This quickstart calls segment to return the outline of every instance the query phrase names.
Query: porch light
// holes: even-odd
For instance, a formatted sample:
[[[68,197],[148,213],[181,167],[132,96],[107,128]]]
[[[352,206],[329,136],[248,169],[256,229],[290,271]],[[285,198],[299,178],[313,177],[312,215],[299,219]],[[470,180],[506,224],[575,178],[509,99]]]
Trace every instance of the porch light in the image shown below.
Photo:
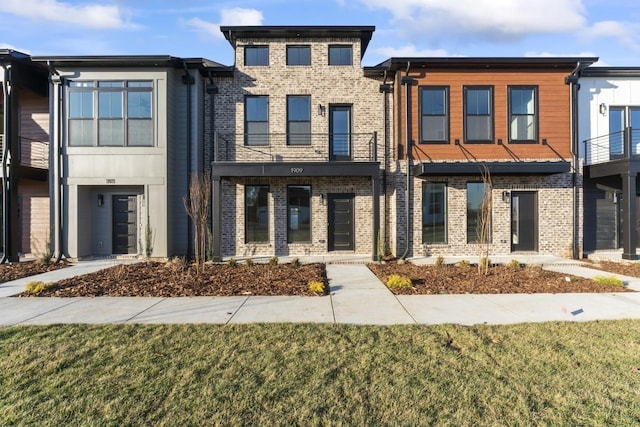
[[[605,103],[601,103],[599,106],[599,110],[600,114],[605,115],[607,110],[607,107]]]
[[[502,198],[503,202],[508,203],[510,200],[510,192],[508,191],[503,191],[502,194]]]
[[[325,116],[326,108],[326,107],[321,104],[318,104],[318,115],[321,116]]]
[[[97,204],[100,208],[101,207],[104,205],[104,196],[102,194],[98,194],[97,197]]]

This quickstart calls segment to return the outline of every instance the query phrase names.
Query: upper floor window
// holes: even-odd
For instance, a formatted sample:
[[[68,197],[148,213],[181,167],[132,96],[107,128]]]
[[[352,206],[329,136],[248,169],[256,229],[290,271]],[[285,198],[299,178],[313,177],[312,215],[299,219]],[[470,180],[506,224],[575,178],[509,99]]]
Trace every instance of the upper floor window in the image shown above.
[[[287,54],[287,65],[294,66],[307,66],[311,65],[311,50],[310,46],[287,46],[286,56]]]
[[[352,45],[330,45],[329,48],[329,65],[352,65]]]
[[[422,87],[420,91],[420,128],[421,142],[446,142],[449,140],[448,129],[448,87]]]
[[[466,86],[464,89],[464,126],[465,142],[493,142],[493,86]]]
[[[245,99],[245,145],[268,145],[269,141],[268,96],[247,96]]]
[[[640,107],[620,106],[609,106],[609,150],[612,158],[624,155],[624,132],[625,128],[630,127],[631,131],[630,135],[632,148],[633,152],[628,154],[638,154],[638,144],[640,144]]]
[[[244,51],[244,62],[245,66],[269,66],[269,50],[267,46],[245,46]]]
[[[152,146],[154,141],[153,134],[152,103],[153,83],[149,81],[100,81],[96,82],[76,81],[70,81],[68,86],[68,142],[70,146]]]
[[[512,142],[533,142],[537,141],[537,87],[528,87],[510,86],[508,91],[509,95],[509,140]]]
[[[307,145],[311,144],[311,123],[310,100],[310,96],[287,96],[287,143],[290,145]]]

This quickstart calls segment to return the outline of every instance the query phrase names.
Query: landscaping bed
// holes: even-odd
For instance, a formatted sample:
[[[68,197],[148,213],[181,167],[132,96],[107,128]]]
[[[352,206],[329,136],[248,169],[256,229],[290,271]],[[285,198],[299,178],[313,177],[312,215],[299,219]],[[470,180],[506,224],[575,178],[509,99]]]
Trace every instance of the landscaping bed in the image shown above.
[[[69,265],[65,262],[44,264],[40,261],[25,261],[21,262],[4,264],[0,264],[0,286],[3,283],[19,279],[25,277],[31,276],[66,267]]]
[[[266,295],[315,295],[326,294],[328,289],[324,264],[304,264],[300,265],[284,264],[277,265],[259,264],[252,265],[204,264],[204,271],[199,271],[194,264],[178,259],[167,262],[143,262],[119,265],[93,273],[60,281],[41,291],[34,294],[26,292],[18,296],[75,297],[93,297],[102,296],[125,297],[178,297],[201,296]],[[321,282],[324,286],[323,292],[315,293],[308,290],[311,281]]]
[[[401,287],[391,289],[394,293],[407,295],[420,294],[496,294],[519,293],[583,293],[606,292],[631,292],[631,290],[616,285],[600,284],[593,280],[547,271],[535,266],[522,266],[518,267],[503,265],[490,267],[487,275],[480,274],[476,266],[465,265],[461,266],[446,265],[440,266],[420,266],[409,263],[389,263],[385,264],[370,264],[369,268],[385,285],[392,274],[408,277],[411,281],[411,286]]]
[[[632,277],[636,277],[640,278],[640,263],[636,262],[626,262],[604,261],[600,261],[586,260],[590,264],[586,267],[604,271],[612,273],[624,275]]]

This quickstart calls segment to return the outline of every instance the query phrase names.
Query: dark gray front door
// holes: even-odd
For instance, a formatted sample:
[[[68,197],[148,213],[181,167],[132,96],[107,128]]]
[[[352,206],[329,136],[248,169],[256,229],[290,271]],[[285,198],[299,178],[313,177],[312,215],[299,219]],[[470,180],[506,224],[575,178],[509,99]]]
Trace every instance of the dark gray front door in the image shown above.
[[[328,221],[328,251],[350,250],[354,250],[354,194],[328,194],[328,212],[329,216]]]
[[[511,235],[512,233],[511,245],[512,251],[538,251],[538,225],[537,192],[512,192],[511,199]]]
[[[351,146],[351,106],[329,106],[329,112],[330,152],[330,160],[344,161],[348,161],[352,159]]]
[[[117,195],[113,197],[113,205],[112,228],[113,232],[112,241],[112,254],[137,254],[137,199],[135,195]]]

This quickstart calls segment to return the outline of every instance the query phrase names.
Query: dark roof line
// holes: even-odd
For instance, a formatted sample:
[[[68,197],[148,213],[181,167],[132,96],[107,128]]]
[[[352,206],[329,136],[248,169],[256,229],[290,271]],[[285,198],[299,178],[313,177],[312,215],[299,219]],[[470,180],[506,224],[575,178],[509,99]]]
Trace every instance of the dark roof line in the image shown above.
[[[552,66],[557,65],[568,66],[574,66],[579,62],[583,64],[591,64],[598,61],[598,57],[392,57],[381,63],[367,68],[368,70],[383,69],[396,70],[406,68],[407,62],[416,67],[429,66],[441,67],[458,66],[473,66],[484,65],[488,67],[495,66],[503,67],[516,65],[543,66]]]
[[[586,77],[640,77],[640,67],[589,67],[582,70],[581,76]]]

